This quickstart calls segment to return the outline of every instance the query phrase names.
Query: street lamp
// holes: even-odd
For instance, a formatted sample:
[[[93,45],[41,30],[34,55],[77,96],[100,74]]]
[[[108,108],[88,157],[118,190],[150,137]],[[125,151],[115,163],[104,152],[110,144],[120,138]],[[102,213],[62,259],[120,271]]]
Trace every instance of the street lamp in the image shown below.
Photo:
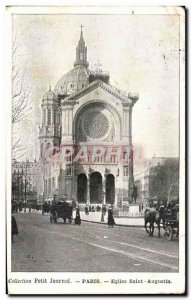
[[[105,205],[105,200],[104,202],[105,198],[105,195],[106,193],[103,189],[102,194],[102,205]]]

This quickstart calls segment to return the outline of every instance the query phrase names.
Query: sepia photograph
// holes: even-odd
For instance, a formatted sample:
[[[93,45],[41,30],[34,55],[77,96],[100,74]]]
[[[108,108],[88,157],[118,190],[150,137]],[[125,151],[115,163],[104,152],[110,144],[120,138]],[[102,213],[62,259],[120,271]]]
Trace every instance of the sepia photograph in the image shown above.
[[[8,79],[11,99],[9,108],[11,152],[8,162],[8,184],[11,188],[7,196],[7,294],[183,294],[185,290],[185,166],[185,127],[185,8],[179,7],[35,7],[7,7],[7,26],[9,30],[8,57],[10,64]]]

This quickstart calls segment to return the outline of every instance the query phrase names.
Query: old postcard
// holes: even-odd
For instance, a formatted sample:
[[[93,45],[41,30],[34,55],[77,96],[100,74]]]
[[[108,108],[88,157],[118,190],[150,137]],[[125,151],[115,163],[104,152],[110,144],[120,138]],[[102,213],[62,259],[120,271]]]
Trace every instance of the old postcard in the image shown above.
[[[7,41],[7,102],[9,106],[8,129],[7,133],[11,149],[8,154],[7,171],[7,293],[12,295],[25,294],[83,295],[90,294],[181,294],[185,292],[185,140],[185,9],[181,7],[98,7],[42,7],[38,6],[24,7],[7,7],[6,17]]]

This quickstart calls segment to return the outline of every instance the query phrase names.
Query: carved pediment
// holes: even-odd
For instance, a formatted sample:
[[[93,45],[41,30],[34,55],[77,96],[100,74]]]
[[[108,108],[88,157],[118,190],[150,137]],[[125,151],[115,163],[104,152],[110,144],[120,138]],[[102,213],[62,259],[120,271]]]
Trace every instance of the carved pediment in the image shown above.
[[[134,104],[138,99],[138,94],[132,94],[134,95],[132,98],[130,93],[125,93],[120,90],[113,87],[105,83],[100,80],[96,80],[87,86],[76,92],[67,97],[63,100],[62,101],[61,105],[64,106],[70,105],[74,105],[78,99],[91,92],[96,91],[94,92],[99,98],[99,92],[98,88],[100,88],[102,89],[117,99],[120,100],[123,105],[134,105]]]

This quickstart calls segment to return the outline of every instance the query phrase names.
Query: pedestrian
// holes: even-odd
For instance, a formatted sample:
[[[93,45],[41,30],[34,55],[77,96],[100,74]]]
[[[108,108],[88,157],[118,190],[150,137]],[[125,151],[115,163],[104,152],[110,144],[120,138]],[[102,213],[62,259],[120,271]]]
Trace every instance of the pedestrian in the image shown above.
[[[85,214],[88,215],[89,215],[89,212],[87,204],[86,203],[85,210]]]
[[[78,205],[76,208],[76,213],[75,222],[75,226],[76,224],[80,225],[81,223],[80,210]]]
[[[18,229],[15,217],[12,215],[11,226],[11,230],[12,240],[12,244],[14,240],[14,235],[17,235],[19,233],[18,230]]]
[[[104,204],[102,207],[102,211],[105,216],[106,213],[106,206]]]
[[[113,215],[113,211],[110,207],[108,210],[108,223],[109,229],[111,226],[112,228],[115,223]]]
[[[101,222],[104,222],[104,213],[102,211],[101,216]]]

